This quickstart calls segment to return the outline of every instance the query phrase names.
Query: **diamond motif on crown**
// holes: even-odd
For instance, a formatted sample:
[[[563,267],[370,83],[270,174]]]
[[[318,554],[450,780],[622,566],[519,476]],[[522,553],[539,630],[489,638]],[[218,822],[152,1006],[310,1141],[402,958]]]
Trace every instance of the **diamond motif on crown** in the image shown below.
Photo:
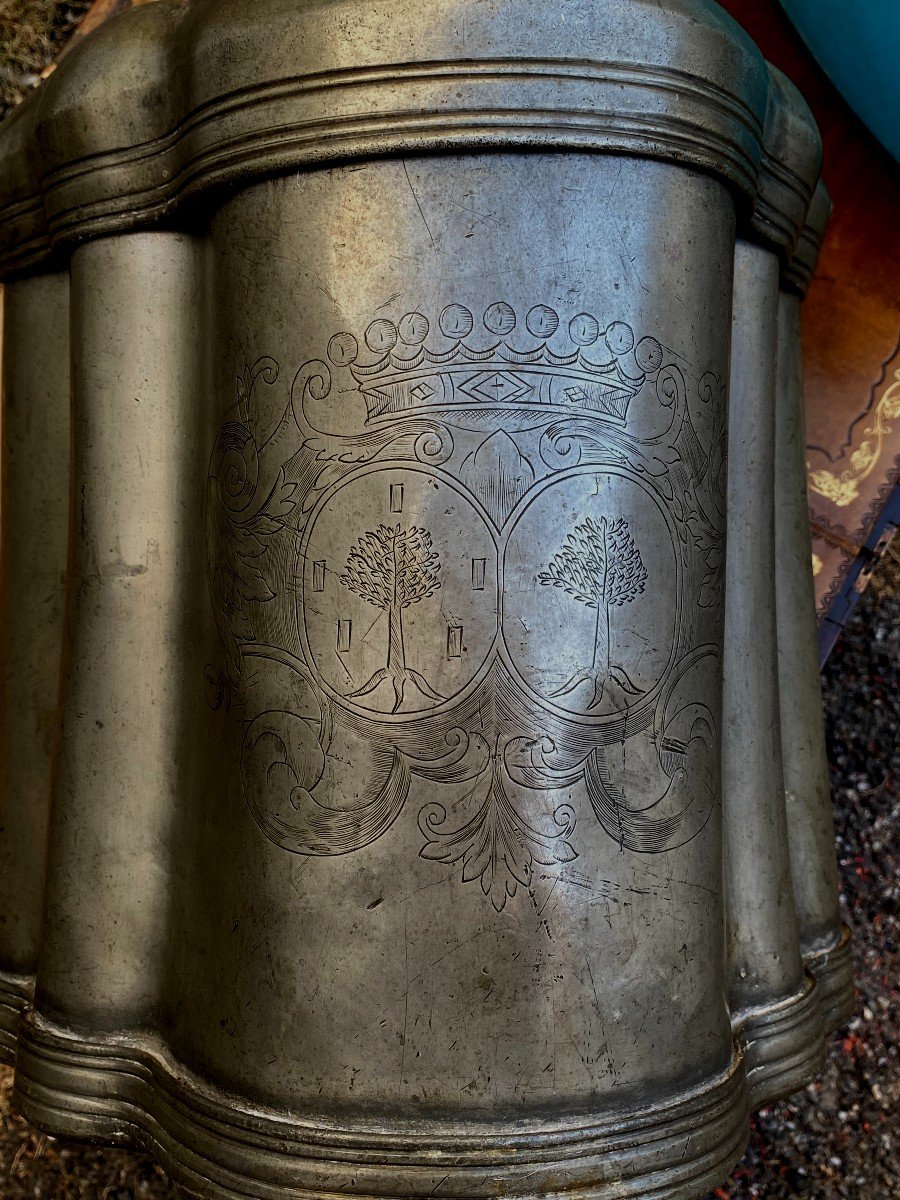
[[[468,395],[483,401],[505,404],[521,398],[531,391],[533,387],[511,373],[499,371],[484,371],[457,385],[459,389]]]

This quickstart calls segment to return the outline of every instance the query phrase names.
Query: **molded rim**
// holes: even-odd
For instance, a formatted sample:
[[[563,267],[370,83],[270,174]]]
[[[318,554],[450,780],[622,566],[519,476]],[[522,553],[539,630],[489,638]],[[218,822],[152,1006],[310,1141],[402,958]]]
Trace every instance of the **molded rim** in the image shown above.
[[[0,971],[0,1062],[14,1063],[16,1056],[17,1041],[21,1021],[31,1004],[34,990],[34,981],[32,977]]]
[[[850,929],[844,924],[832,945],[804,955],[806,968],[816,979],[819,986],[826,1036],[831,1034],[852,1017],[856,1006],[856,997],[853,979],[852,948]]]
[[[806,977],[796,992],[775,1002],[743,1013],[735,1018],[734,1026],[744,1049],[751,1108],[756,1109],[799,1090],[815,1079],[825,1060],[824,1028],[819,989],[814,979]]]
[[[649,1200],[689,1200],[720,1183],[740,1157],[747,1140],[748,1114],[744,1065],[738,1052],[726,1072],[663,1103],[625,1110],[614,1118],[593,1113],[549,1119],[529,1117],[513,1122],[447,1122],[418,1118],[389,1122],[367,1117],[352,1125],[262,1110],[204,1084],[166,1056],[157,1045],[122,1039],[86,1040],[32,1015],[21,1024],[14,1100],[28,1118],[52,1134],[138,1145],[153,1152],[173,1179],[188,1191],[235,1200],[251,1196],[261,1200],[332,1196],[337,1193],[370,1197],[422,1197],[441,1189],[441,1197],[577,1195],[605,1200],[639,1197]]]
[[[387,9],[352,0],[286,5],[284,0],[194,0],[188,5],[164,0],[122,13],[87,36],[0,130],[0,275],[35,269],[52,251],[82,239],[157,224],[209,189],[240,185],[268,175],[374,156],[495,149],[593,151],[661,159],[712,173],[748,197],[755,195],[769,82],[763,57],[735,22],[706,0],[570,0],[563,24],[535,0],[470,5],[467,0],[430,0],[428,23],[408,0],[393,0]]]

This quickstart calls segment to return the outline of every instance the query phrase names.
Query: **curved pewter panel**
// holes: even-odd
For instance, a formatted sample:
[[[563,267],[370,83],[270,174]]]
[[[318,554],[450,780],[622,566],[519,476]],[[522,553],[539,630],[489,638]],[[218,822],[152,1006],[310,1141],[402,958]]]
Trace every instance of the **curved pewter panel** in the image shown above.
[[[821,169],[822,155],[821,137],[813,115],[800,92],[782,72],[769,63],[770,86],[765,125],[759,186],[751,222],[753,238],[771,245],[783,254],[791,255],[801,236]]]
[[[820,249],[831,217],[832,205],[830,197],[824,183],[820,180],[816,187],[803,229],[792,256],[783,274],[782,287],[804,297],[808,289],[817,265]]]
[[[175,3],[161,0],[110,20],[67,55],[57,70],[0,132],[0,274],[28,270],[58,245],[160,221],[187,198],[207,189],[314,164],[394,153],[504,147],[604,150],[660,158],[712,172],[747,194],[755,191],[768,84],[764,60],[741,29],[709,0],[671,0],[663,6],[640,0],[580,0],[567,6],[567,22],[558,22],[553,7],[526,0],[472,4],[456,0],[433,0],[425,23],[419,6],[403,0],[375,8],[355,0],[298,6],[286,0]]]

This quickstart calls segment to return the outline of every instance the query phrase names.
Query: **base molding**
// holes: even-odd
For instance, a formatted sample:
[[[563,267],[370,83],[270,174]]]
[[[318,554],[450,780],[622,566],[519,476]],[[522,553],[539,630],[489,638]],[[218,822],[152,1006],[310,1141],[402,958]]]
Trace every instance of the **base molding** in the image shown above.
[[[34,989],[33,977],[0,971],[0,1062],[14,1063],[15,1059],[19,1027],[25,1013],[31,1005]]]
[[[693,1200],[723,1182],[744,1151],[749,1131],[745,1068],[738,1053],[727,1071],[694,1091],[607,1117],[590,1113],[496,1121],[447,1121],[436,1118],[382,1121],[365,1116],[354,1125],[254,1108],[201,1082],[148,1043],[84,1040],[33,1015],[21,1021],[14,1101],[28,1119],[52,1135],[135,1145],[154,1154],[176,1184],[189,1194],[233,1200],[293,1200],[342,1194],[359,1197],[464,1197],[576,1195],[604,1200]]]
[[[737,1017],[733,1025],[743,1047],[751,1109],[756,1109],[791,1094],[810,1083],[818,1073],[825,1060],[824,1030],[819,989],[815,980],[807,976],[796,993],[771,1004],[748,1010]]]
[[[804,954],[804,962],[807,970],[816,980],[819,988],[826,1036],[832,1034],[854,1014],[856,1001],[853,977],[851,933],[844,924],[835,940],[823,948]]]

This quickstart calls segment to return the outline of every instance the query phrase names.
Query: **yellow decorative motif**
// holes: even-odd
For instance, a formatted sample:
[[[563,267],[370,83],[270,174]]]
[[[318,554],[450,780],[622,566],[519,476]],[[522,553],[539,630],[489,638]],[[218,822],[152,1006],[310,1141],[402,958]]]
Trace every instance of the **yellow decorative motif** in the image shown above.
[[[820,556],[814,552],[812,554],[812,571],[814,576],[816,576],[823,570],[823,562]]]
[[[865,428],[860,444],[850,457],[850,467],[839,475],[824,469],[809,472],[809,485],[811,490],[831,501],[840,508],[849,506],[859,496],[858,483],[872,473],[880,457],[885,439],[892,433],[892,427],[887,423],[900,417],[900,368],[894,371],[894,380],[881,397],[874,411],[872,424]]]

